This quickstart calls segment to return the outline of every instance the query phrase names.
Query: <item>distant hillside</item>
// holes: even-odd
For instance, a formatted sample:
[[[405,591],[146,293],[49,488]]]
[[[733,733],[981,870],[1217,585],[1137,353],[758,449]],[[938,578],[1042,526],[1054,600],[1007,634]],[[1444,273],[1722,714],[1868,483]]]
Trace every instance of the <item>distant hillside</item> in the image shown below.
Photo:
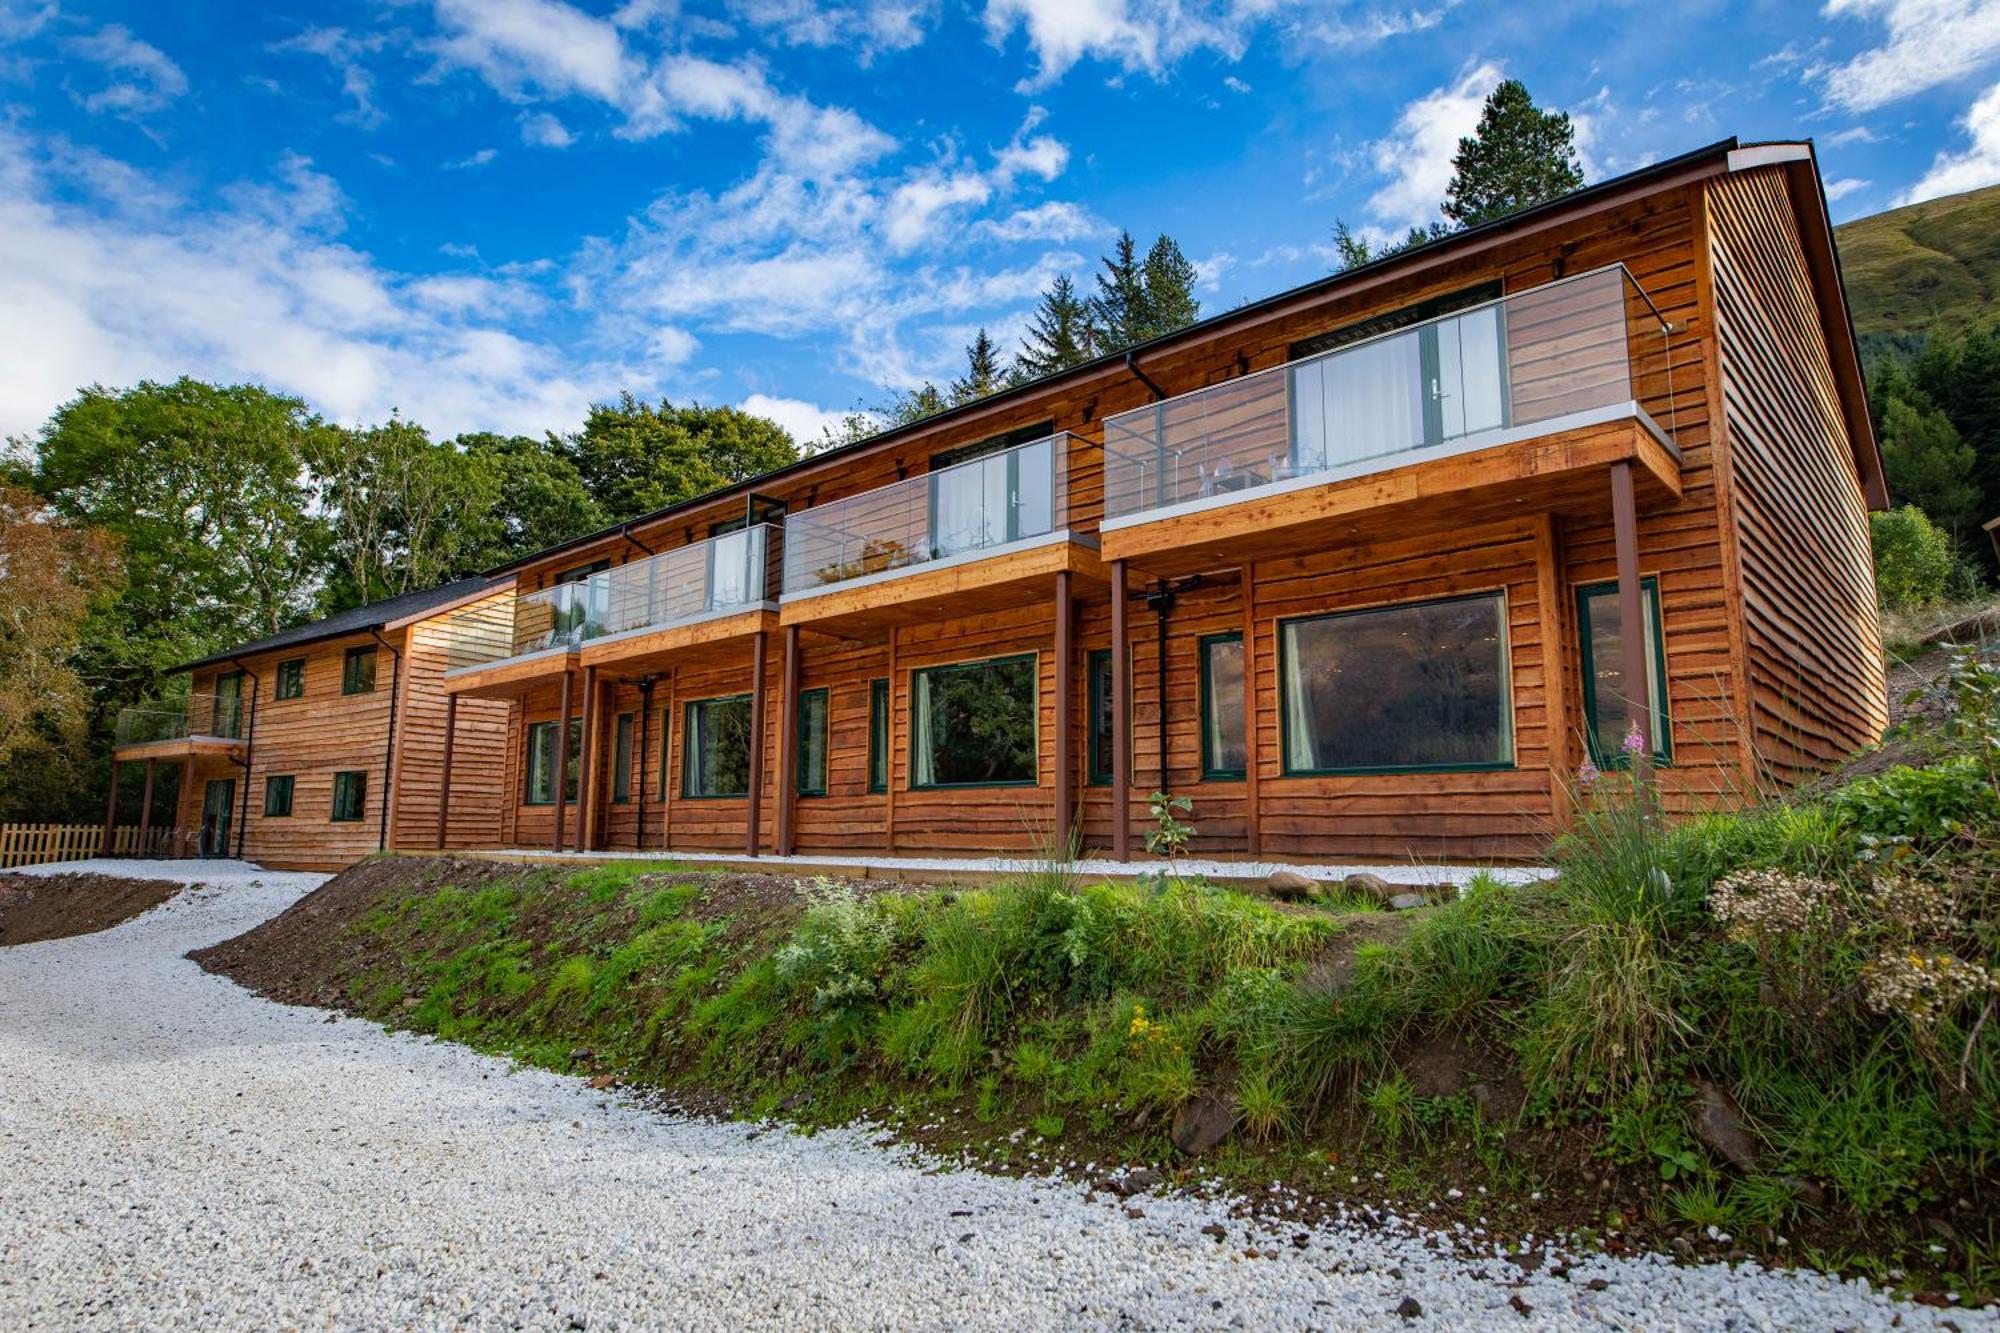
[[[1893,347],[1914,347],[1933,328],[1956,329],[1993,313],[1996,292],[2000,292],[2000,185],[1889,211],[1847,223],[1836,230],[1850,303],[1865,353],[1872,355]]]

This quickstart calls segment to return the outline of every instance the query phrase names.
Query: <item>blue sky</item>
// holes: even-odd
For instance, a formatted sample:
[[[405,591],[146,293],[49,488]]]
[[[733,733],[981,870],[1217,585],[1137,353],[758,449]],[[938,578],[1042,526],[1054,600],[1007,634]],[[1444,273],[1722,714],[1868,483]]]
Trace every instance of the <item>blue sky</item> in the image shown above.
[[[255,381],[302,396],[333,420],[364,423],[400,410],[434,431],[572,429],[588,403],[618,393],[747,405],[812,438],[827,416],[960,369],[962,345],[983,325],[1011,349],[1036,295],[1060,271],[1085,279],[1119,228],[1173,234],[1201,269],[1203,309],[1212,312],[1325,274],[1335,219],[1386,236],[1433,217],[1453,146],[1495,80],[1512,75],[1574,118],[1592,180],[1721,138],[1816,137],[1840,218],[2000,180],[2000,0],[1829,0],[1825,3],[1294,3],[1290,0],[614,0],[229,0],[0,0],[0,436],[30,431],[79,386],[177,375]]]

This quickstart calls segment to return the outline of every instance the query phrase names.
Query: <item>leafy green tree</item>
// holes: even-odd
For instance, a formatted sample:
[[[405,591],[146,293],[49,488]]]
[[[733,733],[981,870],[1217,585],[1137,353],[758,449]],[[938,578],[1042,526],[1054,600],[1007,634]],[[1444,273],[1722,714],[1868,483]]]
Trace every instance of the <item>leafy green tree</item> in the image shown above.
[[[468,555],[469,572],[496,566],[527,552],[541,550],[607,526],[610,520],[595,500],[560,439],[536,439],[528,436],[473,433],[457,437],[453,443],[470,461],[493,477],[494,496],[485,521],[477,530],[486,547]]]
[[[1870,516],[1870,533],[1879,597],[1884,608],[1891,610],[1915,609],[1934,603],[1943,596],[1954,566],[1955,555],[1949,535],[1934,525],[1920,509],[1907,505]]]
[[[593,405],[580,432],[563,440],[563,449],[594,501],[614,523],[750,478],[796,460],[799,454],[788,433],[775,423],[730,407],[675,406],[663,401],[657,409],[624,393],[616,404]]]
[[[1004,386],[997,346],[983,327],[978,330],[975,340],[965,348],[968,364],[967,375],[951,385],[950,402],[955,405],[988,396]]]
[[[1973,481],[1976,455],[1943,412],[1898,396],[1889,397],[1881,409],[1880,439],[1886,477],[1895,496],[1919,508],[1962,546],[1979,528],[1980,491]]]
[[[1926,404],[1943,412],[1975,456],[1972,479],[1979,489],[1978,513],[1984,518],[2000,514],[2000,328],[1975,326],[1957,335],[1941,334],[1931,337],[1923,352],[1908,367],[1909,376]]]
[[[1440,210],[1450,222],[1462,228],[1477,225],[1574,191],[1585,182],[1574,140],[1574,127],[1566,113],[1540,110],[1520,80],[1504,80],[1486,99],[1474,135],[1460,139],[1453,161],[1453,174]]]
[[[878,411],[888,427],[907,425],[943,411],[951,405],[944,394],[933,383],[926,382],[913,390],[891,391],[890,401]]]
[[[1018,383],[1052,374],[1090,360],[1095,353],[1090,324],[1089,304],[1077,295],[1074,283],[1067,275],[1058,275],[1049,290],[1042,295],[1015,361],[1013,377]]]
[[[1192,291],[1198,275],[1194,265],[1186,257],[1178,243],[1164,233],[1156,238],[1143,264],[1144,316],[1137,341],[1160,336],[1195,323],[1199,316],[1199,303]]]

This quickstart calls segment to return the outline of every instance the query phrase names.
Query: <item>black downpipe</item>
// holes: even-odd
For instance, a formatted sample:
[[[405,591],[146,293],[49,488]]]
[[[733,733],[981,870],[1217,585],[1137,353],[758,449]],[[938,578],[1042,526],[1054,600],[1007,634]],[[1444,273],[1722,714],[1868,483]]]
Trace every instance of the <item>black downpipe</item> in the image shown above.
[[[370,633],[381,646],[389,651],[393,658],[391,689],[384,763],[384,778],[380,800],[380,811],[378,821],[378,852],[386,850],[386,836],[391,795],[398,712],[401,652],[383,638],[378,630],[371,629]]]
[[[247,817],[254,749],[255,722],[258,696],[261,692],[261,682],[259,677],[234,658],[230,663],[250,681],[251,691],[245,753],[242,763],[243,773],[243,790],[240,797],[237,836],[237,859],[243,859],[247,834]]]

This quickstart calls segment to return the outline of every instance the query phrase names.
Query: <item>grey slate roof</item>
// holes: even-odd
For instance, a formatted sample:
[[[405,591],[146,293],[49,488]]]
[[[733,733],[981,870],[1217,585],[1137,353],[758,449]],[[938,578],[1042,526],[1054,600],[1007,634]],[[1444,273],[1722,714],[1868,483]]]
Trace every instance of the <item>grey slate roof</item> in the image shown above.
[[[176,672],[191,670],[240,658],[385,627],[434,607],[443,606],[503,581],[476,576],[346,610],[204,658],[182,664],[172,669]]]

